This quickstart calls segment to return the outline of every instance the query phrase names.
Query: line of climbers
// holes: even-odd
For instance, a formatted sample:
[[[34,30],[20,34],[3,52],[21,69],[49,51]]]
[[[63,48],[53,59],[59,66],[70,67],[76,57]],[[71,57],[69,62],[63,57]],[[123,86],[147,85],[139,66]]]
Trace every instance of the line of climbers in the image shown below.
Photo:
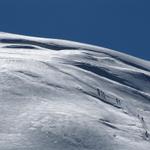
[[[145,122],[144,117],[140,117],[139,113],[138,116],[138,117],[142,122],[143,125]],[[145,132],[145,137],[148,138],[149,138],[149,134],[145,127],[144,126]]]
[[[106,98],[105,93],[97,88],[97,92],[99,97],[105,100]]]
[[[97,88],[97,90],[98,96],[104,100],[106,100],[106,97],[104,92]],[[120,99],[116,98],[116,103],[119,105],[121,105],[121,103]]]
[[[121,105],[121,103],[120,99],[116,98],[116,103],[120,105]]]
[[[97,92],[99,97],[104,100],[106,100],[106,97],[104,92],[97,88]],[[147,130],[144,128],[145,130],[145,137],[148,138],[149,138],[149,134]],[[138,113],[138,118],[141,119],[142,123],[143,125],[144,123],[144,118],[142,116],[141,118],[139,114]],[[121,105],[121,103],[120,99],[116,98],[116,103],[119,105]]]
[[[97,88],[97,92],[99,97],[104,100],[106,100],[106,97],[104,92]],[[145,132],[145,137],[148,138],[149,138],[149,134],[145,127],[144,126]],[[141,119],[142,123],[143,125],[144,123],[144,118],[142,116],[141,118],[139,114],[138,113],[138,118]],[[120,99],[116,98],[116,103],[119,105],[121,105],[121,103]]]

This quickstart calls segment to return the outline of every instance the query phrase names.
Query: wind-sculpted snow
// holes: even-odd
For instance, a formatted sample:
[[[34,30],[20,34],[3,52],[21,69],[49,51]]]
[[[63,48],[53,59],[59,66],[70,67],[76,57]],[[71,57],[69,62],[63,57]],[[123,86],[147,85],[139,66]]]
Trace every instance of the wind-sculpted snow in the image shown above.
[[[0,115],[0,150],[150,150],[150,62],[111,50],[95,46],[62,40],[48,39],[23,36],[5,33],[0,33]]]

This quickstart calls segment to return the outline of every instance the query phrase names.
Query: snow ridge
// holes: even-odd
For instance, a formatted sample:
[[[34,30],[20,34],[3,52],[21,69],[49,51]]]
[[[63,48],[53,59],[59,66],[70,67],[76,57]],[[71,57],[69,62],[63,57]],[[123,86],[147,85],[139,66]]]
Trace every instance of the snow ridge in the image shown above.
[[[99,47],[70,41],[32,37],[5,33],[0,32],[0,114],[0,150],[51,150],[132,150],[150,150],[150,62],[115,51]]]

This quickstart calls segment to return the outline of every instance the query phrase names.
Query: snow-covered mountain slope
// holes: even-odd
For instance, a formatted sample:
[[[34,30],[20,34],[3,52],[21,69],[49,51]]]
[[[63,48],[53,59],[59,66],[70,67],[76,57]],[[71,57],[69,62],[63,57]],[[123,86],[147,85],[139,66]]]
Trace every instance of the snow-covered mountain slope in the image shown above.
[[[128,55],[104,48],[79,43],[62,40],[38,38],[4,33],[0,33],[0,123],[0,150],[150,150],[150,62],[139,59]]]

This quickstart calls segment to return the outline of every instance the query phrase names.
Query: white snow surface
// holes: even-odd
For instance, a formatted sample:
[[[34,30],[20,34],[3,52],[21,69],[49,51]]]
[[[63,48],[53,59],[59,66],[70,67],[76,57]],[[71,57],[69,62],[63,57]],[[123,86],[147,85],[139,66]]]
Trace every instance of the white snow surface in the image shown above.
[[[150,62],[115,51],[95,46],[62,40],[31,37],[6,33],[1,32],[0,35],[0,150],[150,150]]]

